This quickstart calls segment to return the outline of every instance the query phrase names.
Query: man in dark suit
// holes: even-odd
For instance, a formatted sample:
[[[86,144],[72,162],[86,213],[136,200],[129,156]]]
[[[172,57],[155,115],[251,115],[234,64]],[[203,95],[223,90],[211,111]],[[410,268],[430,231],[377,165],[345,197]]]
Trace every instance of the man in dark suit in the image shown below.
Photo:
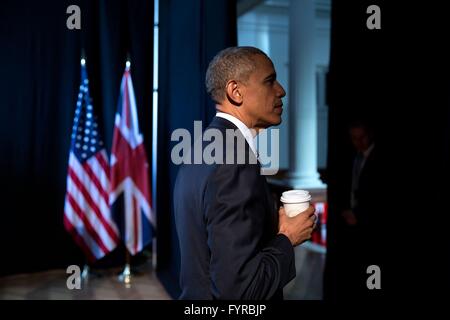
[[[375,148],[373,132],[370,126],[364,120],[359,120],[352,123],[349,130],[351,142],[355,150],[351,178],[351,183],[350,194],[347,196],[349,200],[347,203],[348,207],[342,211],[342,215],[345,221],[348,226],[363,227],[369,223],[370,218],[366,212],[368,212],[367,204],[369,203],[368,198],[374,193],[372,189],[374,185],[374,179],[373,174],[375,174],[374,166],[375,164]]]
[[[366,271],[368,266],[379,262],[379,245],[375,242],[380,240],[379,214],[377,210],[377,205],[380,200],[378,194],[376,153],[373,130],[367,121],[359,119],[352,122],[349,127],[349,136],[355,152],[352,165],[348,177],[348,189],[342,188],[346,192],[341,195],[340,209],[342,221],[340,227],[339,250],[341,275],[339,281],[341,281],[341,298],[351,297],[358,298],[365,298],[368,292],[366,283],[367,275]]]
[[[312,205],[303,213],[291,218],[286,216],[283,207],[277,212],[265,178],[261,173],[254,141],[255,135],[262,129],[281,123],[282,102],[285,92],[277,80],[273,64],[266,54],[258,49],[250,47],[235,47],[222,50],[211,62],[206,73],[206,85],[208,92],[216,103],[217,115],[204,133],[222,134],[222,152],[216,152],[216,162],[212,164],[183,164],[180,168],[175,185],[174,198],[175,217],[181,252],[181,266],[180,283],[182,291],[180,299],[273,299],[282,298],[282,289],[295,275],[294,253],[293,248],[310,238],[315,222],[314,209]],[[234,134],[233,140],[229,141],[230,131]],[[202,155],[207,144],[203,142]]]

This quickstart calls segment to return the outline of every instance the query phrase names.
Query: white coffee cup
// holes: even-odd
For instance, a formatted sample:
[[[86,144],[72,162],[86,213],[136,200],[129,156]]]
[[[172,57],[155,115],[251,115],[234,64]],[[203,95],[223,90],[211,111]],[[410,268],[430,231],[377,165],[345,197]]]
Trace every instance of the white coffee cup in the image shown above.
[[[308,209],[310,204],[311,196],[308,191],[304,190],[290,190],[282,193],[281,199],[280,199],[283,204],[284,209],[287,216],[292,217]]]

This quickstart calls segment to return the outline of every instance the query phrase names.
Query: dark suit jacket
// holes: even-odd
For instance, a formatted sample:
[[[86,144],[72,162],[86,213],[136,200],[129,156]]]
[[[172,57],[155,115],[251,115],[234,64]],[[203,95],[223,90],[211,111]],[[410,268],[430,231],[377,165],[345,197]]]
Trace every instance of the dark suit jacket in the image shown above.
[[[361,260],[365,254],[369,257],[375,257],[376,253],[374,252],[380,246],[376,243],[380,240],[380,231],[383,224],[383,215],[386,210],[380,210],[380,190],[384,189],[381,184],[377,161],[377,150],[375,146],[366,160],[359,177],[358,187],[355,191],[355,197],[358,203],[353,209],[350,204],[351,176],[350,167],[347,176],[347,182],[345,185],[349,188],[342,188],[341,201],[338,213],[351,208],[356,218],[357,222],[356,226],[348,226],[342,222],[340,226],[340,239],[344,250],[350,249],[349,254],[352,258]],[[360,252],[355,255],[354,248]]]
[[[354,213],[361,228],[368,229],[373,225],[375,216],[373,212],[377,199],[376,200],[377,192],[377,175],[378,173],[376,169],[376,148],[374,147],[366,160],[361,172],[359,179],[358,187],[355,191],[355,197],[357,200],[358,205],[354,209]]]
[[[244,152],[247,160],[245,164],[185,164],[180,167],[175,186],[174,197],[175,216],[181,254],[181,266],[180,283],[182,291],[180,299],[261,299],[282,298],[282,288],[295,277],[294,251],[289,239],[283,235],[278,235],[278,213],[268,187],[265,177],[261,175],[259,163],[250,164],[248,160],[254,156],[246,141],[244,150],[238,150],[236,146],[224,150],[223,160],[229,152],[234,151],[235,159],[238,151]],[[214,128],[225,134],[226,129],[237,129],[235,125],[226,119],[215,117],[207,130]]]

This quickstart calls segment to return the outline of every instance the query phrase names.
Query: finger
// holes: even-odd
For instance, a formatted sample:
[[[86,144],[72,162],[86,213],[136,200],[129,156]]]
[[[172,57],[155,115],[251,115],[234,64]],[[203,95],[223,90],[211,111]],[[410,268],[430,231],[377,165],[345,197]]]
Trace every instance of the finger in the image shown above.
[[[283,206],[282,205],[279,209],[279,214],[281,215],[285,215],[285,210]]]
[[[315,214],[315,207],[312,205],[310,205],[306,211],[306,212],[308,216],[309,217],[310,217]]]

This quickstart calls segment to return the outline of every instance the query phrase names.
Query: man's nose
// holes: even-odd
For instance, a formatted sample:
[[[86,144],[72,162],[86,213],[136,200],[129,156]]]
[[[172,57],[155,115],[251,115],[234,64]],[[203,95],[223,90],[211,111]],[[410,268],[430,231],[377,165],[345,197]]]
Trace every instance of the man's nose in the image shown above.
[[[282,98],[282,97],[286,96],[286,93],[282,85],[277,81],[278,87],[279,87],[278,90],[278,96]]]

